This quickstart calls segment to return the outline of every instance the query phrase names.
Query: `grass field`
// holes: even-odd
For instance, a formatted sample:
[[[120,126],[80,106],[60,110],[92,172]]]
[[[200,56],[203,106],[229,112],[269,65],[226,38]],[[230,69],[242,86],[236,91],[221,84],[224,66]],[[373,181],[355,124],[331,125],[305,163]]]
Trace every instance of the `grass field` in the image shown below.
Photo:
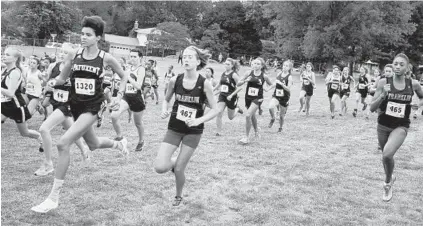
[[[318,87],[312,99],[310,116],[298,115],[299,78],[295,76],[295,82],[283,132],[277,133],[277,122],[272,129],[267,128],[270,118],[267,107],[271,94],[266,92],[263,116],[258,116],[258,123],[261,128],[262,138],[246,146],[238,145],[238,140],[244,135],[245,117],[238,117],[231,121],[224,117],[224,137],[214,137],[216,127],[215,120],[208,122],[200,144],[186,170],[187,180],[184,191],[184,204],[176,208],[170,206],[176,191],[173,173],[159,175],[154,172],[153,165],[157,149],[166,131],[168,119],[159,119],[160,107],[149,100],[145,114],[144,122],[146,129],[146,147],[142,153],[133,152],[138,140],[135,125],[127,123],[127,114],[123,114],[122,123],[131,151],[129,159],[122,159],[114,149],[94,150],[92,165],[83,167],[79,150],[74,146],[72,152],[71,163],[61,195],[59,208],[43,215],[30,211],[31,207],[43,201],[49,195],[54,176],[37,177],[32,174],[38,169],[43,157],[34,141],[20,136],[13,122],[9,120],[2,124],[1,135],[1,184],[2,188],[1,205],[1,224],[6,225],[253,225],[423,225],[423,117],[413,120],[407,139],[395,157],[397,181],[394,186],[394,197],[388,204],[382,201],[384,175],[381,160],[381,153],[377,150],[376,117],[374,113],[367,121],[361,113],[356,119],[351,114],[353,99],[348,99],[349,111],[347,116],[330,119],[328,102],[322,78],[318,78]],[[174,59],[158,59],[159,75],[163,75],[170,63],[174,65],[177,73],[183,70]],[[96,130],[98,135],[109,137],[116,136],[107,117],[103,126]],[[38,114],[28,122],[31,129],[38,129],[42,122],[42,117]],[[64,131],[59,126],[52,133],[56,142]],[[217,79],[223,71],[223,65],[211,65],[215,70]],[[240,105],[244,107],[244,101],[241,97]],[[58,155],[54,148],[54,161]],[[163,94],[163,84],[159,89]]]

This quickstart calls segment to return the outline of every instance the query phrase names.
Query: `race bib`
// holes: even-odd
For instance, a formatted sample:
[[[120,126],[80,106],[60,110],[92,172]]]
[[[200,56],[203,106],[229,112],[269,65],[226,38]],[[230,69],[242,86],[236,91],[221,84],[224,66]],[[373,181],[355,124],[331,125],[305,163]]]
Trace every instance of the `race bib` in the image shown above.
[[[276,96],[279,97],[283,97],[284,95],[284,90],[282,89],[276,89]]]
[[[2,94],[1,95],[1,102],[8,102],[12,99],[11,98],[6,96]]]
[[[360,89],[365,89],[365,84],[360,83],[358,87]]]
[[[176,117],[177,119],[185,122],[188,119],[195,119],[196,117],[197,109],[195,109],[181,105],[180,103],[178,106],[177,114]]]
[[[137,90],[132,84],[128,83],[127,82],[126,87],[125,93],[132,94],[136,94],[137,92]]]
[[[393,102],[388,102],[387,105],[386,111],[386,115],[389,115],[398,118],[404,118],[405,114],[405,112],[406,104],[402,104]]]
[[[94,79],[76,78],[75,79],[75,90],[77,94],[89,95],[91,96],[95,94],[95,81]]]
[[[55,89],[53,93],[53,99],[59,102],[66,103],[68,100],[69,92],[67,91],[62,90],[58,89]]]
[[[221,90],[220,91],[224,93],[227,93],[228,91],[228,86],[226,85],[221,85]]]
[[[342,84],[342,89],[348,89],[349,88],[349,84]]]
[[[309,85],[310,83],[310,81],[308,80],[304,80],[304,85]]]
[[[248,90],[248,95],[251,96],[258,96],[259,90],[260,89],[256,88],[250,87]]]
[[[338,89],[339,85],[337,84],[331,84],[331,89],[336,89],[334,90]]]
[[[35,92],[35,85],[31,83],[27,83],[26,88],[26,92],[29,94],[34,94]]]
[[[145,78],[145,79],[144,83],[147,84],[151,84],[151,78]]]

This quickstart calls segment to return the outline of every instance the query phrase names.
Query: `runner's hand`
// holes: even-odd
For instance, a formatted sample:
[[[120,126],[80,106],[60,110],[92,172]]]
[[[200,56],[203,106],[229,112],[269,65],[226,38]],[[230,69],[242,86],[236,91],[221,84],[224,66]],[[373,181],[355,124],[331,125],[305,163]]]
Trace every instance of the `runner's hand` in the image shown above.
[[[187,119],[185,123],[186,123],[188,127],[192,127],[197,126],[201,123],[197,120],[199,119]]]
[[[112,102],[111,104],[110,102],[110,108],[112,111],[116,111],[119,110],[120,106],[120,103],[116,101],[116,100],[115,98]]]
[[[161,118],[163,119],[167,118],[170,114],[170,112],[169,111],[165,111],[161,113]]]

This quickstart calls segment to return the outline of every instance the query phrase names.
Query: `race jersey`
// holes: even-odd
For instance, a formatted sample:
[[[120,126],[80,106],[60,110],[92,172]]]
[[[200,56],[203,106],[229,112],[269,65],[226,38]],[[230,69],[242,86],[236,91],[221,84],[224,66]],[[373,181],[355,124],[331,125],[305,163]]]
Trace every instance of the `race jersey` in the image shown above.
[[[138,82],[143,78],[141,78],[142,76],[141,75],[145,73],[145,68],[141,66],[137,66],[139,67],[130,67],[128,70],[130,77],[136,81],[137,82]],[[128,81],[126,85],[125,94],[125,96],[131,96],[129,97],[137,96],[141,96],[141,90],[137,89]],[[141,85],[142,87],[142,84]]]
[[[175,76],[175,75],[172,71],[171,73],[167,72],[166,71],[164,78],[165,84],[168,84],[171,78]]]
[[[83,53],[84,49],[79,49],[73,61],[71,68],[71,72],[70,79],[72,88],[70,94],[70,100],[72,103],[79,104],[85,103],[96,104],[101,103],[104,99],[104,93],[102,84],[104,79],[101,77],[103,70],[103,64],[105,53],[104,51],[100,50],[97,56],[93,59],[83,59]]]
[[[194,88],[190,90],[184,88],[183,83],[184,73],[178,75],[176,79],[174,87],[175,99],[171,114],[170,120],[167,128],[176,132],[188,134],[199,134],[203,133],[204,127],[204,123],[197,126],[189,127],[186,125],[185,121],[189,119],[195,119],[203,116],[204,112],[205,100],[206,102],[207,98],[204,92],[204,84],[206,79],[203,76],[199,75],[196,84]]]
[[[17,88],[14,94],[14,97],[9,97],[5,95],[1,94],[1,101],[2,105],[6,104],[13,107],[14,108],[18,108],[26,105],[26,103],[23,97],[21,89]],[[10,85],[10,78],[9,76],[12,71],[16,70],[20,73],[20,77],[18,82],[19,84],[18,88],[22,83],[23,77],[21,72],[20,69],[16,68],[12,68],[10,71],[4,70],[1,76],[2,77],[1,86],[2,88],[7,89]]]
[[[393,78],[386,78],[387,83],[385,84],[390,84],[390,92],[388,92],[386,99],[382,101],[379,107],[381,111],[379,112],[378,121],[379,124],[386,126],[390,128],[396,128],[402,126],[408,128],[410,123],[409,114],[410,116],[411,108],[412,97],[414,93],[412,85],[412,79],[405,78],[405,89],[401,90],[396,89],[393,83]]]
[[[341,90],[344,91],[350,91],[351,81],[352,83],[352,78],[350,76],[344,77],[346,76],[342,76],[341,81],[342,81]]]
[[[309,78],[311,80],[313,78],[314,72],[310,72],[310,73],[306,71],[305,70],[302,74],[301,78],[302,86],[302,87],[312,85],[312,83],[308,80],[304,78]]]
[[[35,97],[40,97],[42,93],[42,83],[43,83],[39,76],[41,76],[41,72],[38,70],[37,69],[34,73],[30,70],[27,71],[27,76],[25,90],[26,88],[26,94],[28,94]]]
[[[254,75],[254,71],[251,71],[250,75],[248,75],[252,78],[248,81],[247,86],[245,98],[250,100],[257,99],[263,99],[263,87],[265,79],[264,78],[264,72],[261,72],[260,75],[256,76]]]
[[[332,90],[339,90],[340,88],[341,79],[341,75],[339,74],[336,75],[332,73],[331,75],[331,79],[329,80],[328,87],[328,91],[329,89]]]
[[[358,80],[358,89],[360,92],[367,91],[368,87],[366,85],[368,84],[368,80],[366,76],[360,76]]]
[[[235,81],[233,77],[234,72],[232,70],[229,74],[223,73],[220,80],[220,94],[223,96],[228,96],[236,90],[236,85]]]
[[[276,79],[277,81],[273,95],[275,98],[283,100],[289,100],[290,96],[290,92],[287,92],[287,90],[285,90],[279,82],[285,85],[286,86],[288,85],[289,79],[291,75],[291,74],[286,75],[286,77],[282,77],[282,73],[280,73],[277,77]]]

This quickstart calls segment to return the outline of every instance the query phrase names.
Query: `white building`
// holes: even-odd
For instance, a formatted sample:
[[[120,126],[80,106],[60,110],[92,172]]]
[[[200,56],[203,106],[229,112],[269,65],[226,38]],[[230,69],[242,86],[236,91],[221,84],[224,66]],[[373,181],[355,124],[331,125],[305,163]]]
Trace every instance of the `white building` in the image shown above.
[[[140,45],[138,39],[129,37],[115,35],[109,34],[105,34],[105,40],[110,43],[110,48],[109,50],[110,54],[117,56],[127,56],[130,54],[130,50],[143,45]]]

